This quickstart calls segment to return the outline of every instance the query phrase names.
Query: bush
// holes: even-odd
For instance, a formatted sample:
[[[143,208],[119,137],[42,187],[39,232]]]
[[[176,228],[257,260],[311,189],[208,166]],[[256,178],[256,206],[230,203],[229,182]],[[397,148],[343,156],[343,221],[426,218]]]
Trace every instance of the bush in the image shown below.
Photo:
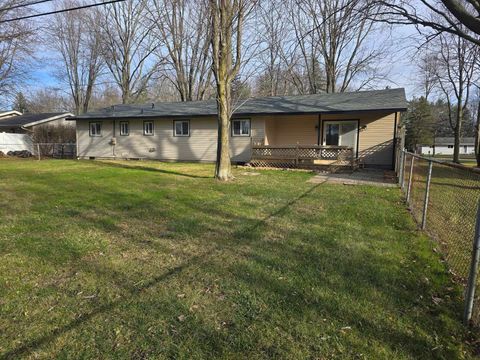
[[[34,143],[75,143],[76,137],[75,126],[60,124],[62,125],[42,125],[35,127],[33,131],[32,138]]]

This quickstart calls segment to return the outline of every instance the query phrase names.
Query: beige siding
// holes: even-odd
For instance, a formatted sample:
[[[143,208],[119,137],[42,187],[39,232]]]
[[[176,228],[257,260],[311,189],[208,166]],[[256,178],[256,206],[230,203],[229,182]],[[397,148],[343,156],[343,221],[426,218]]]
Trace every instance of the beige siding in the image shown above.
[[[302,145],[308,145],[317,144],[318,138],[317,128],[319,115],[315,114],[313,115],[275,115],[270,117],[266,122],[266,128],[267,138],[265,142],[270,145],[293,145],[298,143]]]
[[[381,112],[356,112],[358,113],[338,114],[321,114],[322,121],[335,120],[358,120],[360,129],[358,143],[359,157],[366,165],[375,165],[385,167],[391,167],[392,161],[394,131],[395,113]],[[314,115],[285,115],[281,116],[273,115],[265,119],[265,144],[270,145],[290,145],[299,143],[305,145],[318,143],[318,115]]]
[[[121,158],[147,158],[163,160],[202,161],[215,161],[217,144],[217,118],[190,118],[190,137],[174,137],[173,132],[173,120],[158,119],[154,121],[155,130],[153,136],[143,136],[143,120],[129,120],[130,134],[126,136],[120,136],[120,120],[115,120],[115,130],[116,146],[110,144],[113,135],[113,120],[102,121],[102,137],[89,137],[89,121],[77,121],[77,132],[78,154],[81,158],[95,157],[108,158],[116,157]],[[233,161],[243,162],[250,160],[250,151],[251,137],[231,137],[231,155]],[[264,119],[252,119],[252,137],[264,139]]]
[[[155,136],[143,136],[143,120],[129,120],[130,136],[119,136],[119,123],[117,119],[115,132],[117,145],[113,147],[110,143],[113,136],[113,120],[103,121],[102,137],[89,137],[89,121],[77,121],[78,152],[79,156],[85,158],[91,157],[148,158],[163,160],[202,161],[215,161],[217,141],[217,122],[216,118],[199,117],[190,119],[190,137],[173,137],[173,120],[155,119]],[[316,144],[318,140],[318,114],[311,115],[280,115],[256,116],[251,118],[252,137],[231,137],[231,155],[233,161],[244,162],[249,160],[251,152],[250,147],[252,141],[262,141],[271,145]],[[377,112],[361,112],[345,114],[321,114],[322,120],[359,120],[359,156],[365,164],[390,167],[392,163],[395,113]]]
[[[113,150],[109,143],[113,135],[112,128],[113,121],[102,121],[102,137],[89,137],[89,121],[76,121],[77,134],[77,155],[80,157],[113,157]]]
[[[359,132],[359,142],[358,147],[359,153],[359,157],[365,164],[386,167],[391,167],[393,159],[393,145],[395,116],[395,112],[363,112],[361,113],[339,114],[328,114],[322,115],[322,120],[359,120],[360,131]]]

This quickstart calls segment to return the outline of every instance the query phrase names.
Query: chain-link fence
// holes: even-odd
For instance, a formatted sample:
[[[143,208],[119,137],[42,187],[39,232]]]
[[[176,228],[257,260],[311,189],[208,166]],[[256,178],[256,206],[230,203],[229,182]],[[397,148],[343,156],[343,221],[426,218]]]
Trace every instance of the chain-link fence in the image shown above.
[[[35,143],[33,149],[34,147],[34,155],[40,159],[45,158],[72,159],[76,157],[76,144],[68,143]]]
[[[76,144],[72,143],[29,143],[25,144],[11,143],[13,144],[5,143],[0,144],[0,157],[18,157],[25,158],[34,157],[38,159],[38,160],[51,158],[64,159],[71,159],[76,158]]]
[[[473,262],[475,271],[471,272],[474,240],[480,234],[476,234],[477,212],[480,196],[480,170],[420,156],[409,152],[401,151],[399,171],[399,181],[413,216],[421,227],[439,244],[439,248],[455,280],[464,286],[466,297],[466,307],[464,317],[466,321],[472,320],[475,324],[480,324],[480,288],[475,293],[473,300],[473,313],[469,305],[468,293],[472,294],[475,289],[480,283],[475,281],[479,265]],[[476,286],[469,286],[469,282],[474,283]]]

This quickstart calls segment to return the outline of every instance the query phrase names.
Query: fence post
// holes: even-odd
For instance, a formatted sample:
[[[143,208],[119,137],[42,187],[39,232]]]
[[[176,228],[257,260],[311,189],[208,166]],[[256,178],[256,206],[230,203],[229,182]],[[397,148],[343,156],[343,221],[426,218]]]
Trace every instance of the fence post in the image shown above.
[[[424,231],[426,227],[427,215],[428,204],[429,198],[429,194],[431,181],[433,162],[429,161],[427,177],[426,182],[426,186],[425,193],[423,210],[422,219],[422,223],[421,227]]]
[[[402,190],[404,187],[404,166],[405,154],[405,150],[403,149],[402,148],[400,152],[399,171],[398,175],[399,177],[399,184]]]
[[[40,146],[38,142],[37,144],[37,148],[38,160],[41,160]]]
[[[355,160],[353,148],[350,149],[351,161],[351,166],[353,172],[355,169]]]
[[[476,284],[477,275],[480,256],[480,200],[477,207],[477,212],[475,230],[475,236],[474,236],[470,270],[468,280],[465,299],[464,318],[464,324],[468,325],[472,317]]]
[[[407,203],[408,203],[410,199],[412,182],[413,178],[414,162],[415,157],[412,154],[411,156],[411,160],[409,177],[408,182],[407,192],[406,199]]]

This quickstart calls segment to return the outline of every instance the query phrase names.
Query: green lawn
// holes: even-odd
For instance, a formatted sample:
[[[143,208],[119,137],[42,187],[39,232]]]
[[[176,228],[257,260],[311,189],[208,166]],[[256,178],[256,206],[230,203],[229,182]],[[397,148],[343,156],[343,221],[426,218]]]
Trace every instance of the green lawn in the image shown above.
[[[471,167],[477,167],[477,162],[474,160],[462,160],[461,163],[463,165]]]
[[[462,155],[460,158],[460,163],[463,165],[471,167],[476,167],[477,165],[474,154],[469,154],[471,155]],[[434,158],[441,161],[446,161],[451,162],[453,158],[453,155],[438,155],[434,157]],[[425,155],[423,155],[427,157],[429,156]]]
[[[429,204],[427,214],[427,231],[440,241],[440,247],[449,263],[451,270],[466,283],[470,268],[472,245],[475,233],[475,226],[477,210],[480,198],[480,174],[440,164],[434,163],[432,169],[432,176],[429,197]],[[413,213],[420,224],[422,218],[428,169],[428,161],[417,159],[414,163],[414,174],[411,188],[410,205]],[[406,177],[408,182],[410,167],[410,157],[406,165],[407,170]],[[480,322],[480,312],[476,321]]]
[[[260,171],[254,176],[244,169],[235,169],[236,181],[225,184],[212,180],[213,166],[197,164],[169,164],[150,162],[48,161],[25,161],[3,160],[0,167],[0,357],[63,358],[243,358],[328,359],[332,358],[385,359],[469,358],[472,350],[464,341],[470,337],[461,325],[462,300],[460,289],[452,284],[429,239],[417,230],[396,189],[306,183],[312,175],[306,172]]]

